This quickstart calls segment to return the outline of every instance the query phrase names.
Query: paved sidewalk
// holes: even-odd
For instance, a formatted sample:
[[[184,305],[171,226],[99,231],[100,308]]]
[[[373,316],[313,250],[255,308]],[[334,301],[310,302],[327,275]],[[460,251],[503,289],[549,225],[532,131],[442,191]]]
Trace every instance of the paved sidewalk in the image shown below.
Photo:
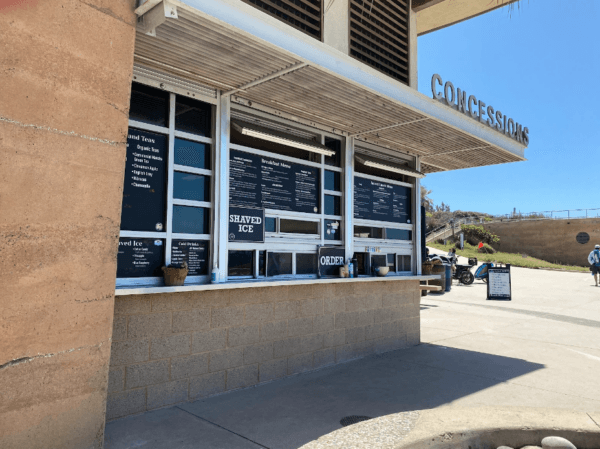
[[[150,448],[246,448],[293,449],[341,427],[340,419],[352,415],[377,417],[395,413],[442,407],[512,406],[561,408],[579,411],[600,411],[600,389],[597,382],[600,369],[600,288],[595,288],[592,276],[586,273],[570,273],[512,268],[512,302],[485,300],[486,285],[479,281],[470,286],[454,286],[448,294],[423,296],[421,313],[422,345],[413,348],[391,352],[195,402],[180,405],[110,422],[106,428],[105,449]]]

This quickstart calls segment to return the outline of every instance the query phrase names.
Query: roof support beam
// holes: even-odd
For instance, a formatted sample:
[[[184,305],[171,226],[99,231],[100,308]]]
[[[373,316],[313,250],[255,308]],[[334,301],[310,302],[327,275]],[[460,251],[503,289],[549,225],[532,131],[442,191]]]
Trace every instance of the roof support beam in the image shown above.
[[[308,63],[304,62],[300,62],[291,66],[258,79],[249,83],[243,85],[235,89],[222,93],[222,96],[229,96],[236,93],[241,91],[245,91],[250,88],[280,77],[292,72],[303,68],[309,65]]]
[[[154,0],[149,0],[138,8],[135,11],[138,16],[138,21],[137,28],[144,33],[156,37],[156,28],[164,23],[168,20],[176,19],[178,18],[177,7],[173,4],[166,0],[158,2]]]
[[[357,133],[351,135],[351,137],[356,137],[362,135],[375,133],[384,130],[406,125],[423,121],[429,120],[430,119],[426,117],[424,118],[410,121],[398,123],[395,124],[369,130]]]
[[[449,151],[432,154],[423,155],[421,159],[431,158],[443,155],[451,154],[460,152],[476,150],[481,149],[488,148],[491,146],[489,145],[484,145],[486,146],[482,146],[467,148],[456,150]]]

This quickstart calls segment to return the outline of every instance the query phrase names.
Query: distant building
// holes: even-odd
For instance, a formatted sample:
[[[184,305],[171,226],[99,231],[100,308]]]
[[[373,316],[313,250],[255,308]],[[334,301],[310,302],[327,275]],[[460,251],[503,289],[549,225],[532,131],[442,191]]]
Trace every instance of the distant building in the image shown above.
[[[439,76],[432,76],[432,98],[417,92],[417,36],[457,23],[509,2],[429,0],[336,0],[148,0],[144,3],[66,0],[62,2],[16,2],[0,11],[2,38],[2,100],[0,104],[2,272],[0,367],[0,447],[101,448],[106,420],[242,387],[370,354],[418,344],[422,238],[419,181],[427,173],[521,161],[529,138],[526,127]],[[187,262],[189,272],[184,287],[164,287],[162,266]],[[338,280],[339,266],[353,257],[359,278]],[[388,267],[386,278],[373,277],[373,267]]]

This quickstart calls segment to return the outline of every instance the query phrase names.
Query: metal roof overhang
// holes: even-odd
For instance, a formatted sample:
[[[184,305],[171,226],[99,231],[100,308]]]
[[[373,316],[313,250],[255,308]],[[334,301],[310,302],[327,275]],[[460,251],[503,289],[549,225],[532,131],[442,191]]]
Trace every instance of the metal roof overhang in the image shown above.
[[[136,63],[196,81],[231,95],[234,102],[263,106],[309,122],[332,128],[344,135],[403,153],[419,156],[423,173],[491,165],[524,160],[524,145],[450,108],[334,49],[284,24],[237,0],[170,0],[177,9],[177,18],[167,20],[155,29],[156,37],[137,30],[135,50]],[[140,14],[159,2],[150,0],[135,11]]]

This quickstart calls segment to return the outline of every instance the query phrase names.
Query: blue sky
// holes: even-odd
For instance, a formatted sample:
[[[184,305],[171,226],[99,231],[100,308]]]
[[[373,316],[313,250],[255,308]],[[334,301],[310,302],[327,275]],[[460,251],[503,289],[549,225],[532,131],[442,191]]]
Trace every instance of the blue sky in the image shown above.
[[[509,213],[515,208],[522,212],[588,208],[600,208],[600,0],[524,0],[509,16],[508,8],[502,8],[459,24],[419,37],[418,42],[419,91],[431,97],[431,77],[434,73],[487,103],[530,129],[530,144],[524,153],[528,161],[428,175],[423,181],[437,205],[444,201],[453,210],[466,210],[499,214]]]

